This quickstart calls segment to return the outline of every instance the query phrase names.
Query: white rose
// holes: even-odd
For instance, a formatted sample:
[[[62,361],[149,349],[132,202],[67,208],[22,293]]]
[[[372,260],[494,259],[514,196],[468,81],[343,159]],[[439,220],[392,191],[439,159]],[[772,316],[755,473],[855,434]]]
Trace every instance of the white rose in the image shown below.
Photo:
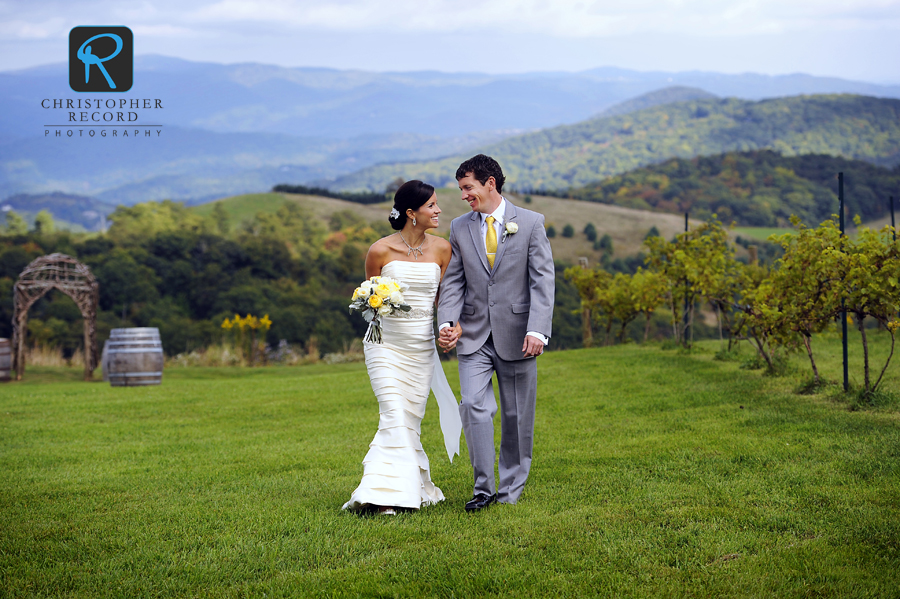
[[[384,315],[389,315],[392,311],[392,307],[389,303],[384,303],[378,310],[379,314]]]
[[[506,231],[509,235],[514,234],[518,231],[518,227],[517,223],[513,222],[507,222],[505,225]]]
[[[359,287],[357,295],[358,298],[367,299],[371,293],[371,286],[364,283]]]
[[[398,291],[394,291],[390,296],[390,302],[395,305],[399,305],[403,303],[403,298],[402,294]]]

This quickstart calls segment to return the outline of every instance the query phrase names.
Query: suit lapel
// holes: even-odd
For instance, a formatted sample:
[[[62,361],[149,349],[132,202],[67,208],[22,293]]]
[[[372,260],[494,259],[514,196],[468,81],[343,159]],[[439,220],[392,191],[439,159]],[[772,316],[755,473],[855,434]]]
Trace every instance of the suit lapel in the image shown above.
[[[514,222],[517,216],[517,209],[507,198],[504,214],[504,222],[501,228],[500,237],[498,240],[498,249],[495,261],[493,272],[496,272],[504,255],[506,246],[511,242],[510,236],[504,232],[507,223]]]
[[[485,243],[481,236],[481,222],[480,213],[472,212],[469,224],[469,228],[475,248],[477,254],[480,258],[485,269],[490,273],[491,270],[487,259]]]

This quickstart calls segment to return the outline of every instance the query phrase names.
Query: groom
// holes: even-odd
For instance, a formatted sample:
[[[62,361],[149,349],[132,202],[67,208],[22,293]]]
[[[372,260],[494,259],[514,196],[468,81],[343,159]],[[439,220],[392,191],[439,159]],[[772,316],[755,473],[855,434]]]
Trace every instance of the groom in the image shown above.
[[[555,281],[554,265],[542,215],[513,205],[500,194],[505,180],[499,164],[492,158],[479,154],[461,164],[456,173],[463,200],[469,203],[473,212],[452,220],[450,236],[452,255],[440,288],[438,320],[441,325],[439,342],[446,352],[457,346],[461,392],[460,413],[474,473],[474,497],[464,506],[467,511],[479,511],[496,501],[515,504],[523,490],[531,465],[535,416],[537,378],[536,357],[542,354],[551,334]],[[497,411],[491,378],[495,372],[499,387],[501,422],[501,439],[499,463],[499,486],[495,485],[494,417]]]

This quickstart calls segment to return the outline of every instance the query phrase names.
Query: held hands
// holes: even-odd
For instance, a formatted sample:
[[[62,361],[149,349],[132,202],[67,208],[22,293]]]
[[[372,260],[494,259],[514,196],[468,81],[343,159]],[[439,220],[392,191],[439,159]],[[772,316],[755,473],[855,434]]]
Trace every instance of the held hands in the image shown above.
[[[440,330],[439,339],[439,344],[442,349],[446,353],[455,348],[456,345],[460,337],[462,329],[458,322],[455,326],[448,326]]]
[[[544,345],[542,341],[531,335],[526,335],[524,341],[522,350],[525,358],[529,358],[541,355],[544,350]]]

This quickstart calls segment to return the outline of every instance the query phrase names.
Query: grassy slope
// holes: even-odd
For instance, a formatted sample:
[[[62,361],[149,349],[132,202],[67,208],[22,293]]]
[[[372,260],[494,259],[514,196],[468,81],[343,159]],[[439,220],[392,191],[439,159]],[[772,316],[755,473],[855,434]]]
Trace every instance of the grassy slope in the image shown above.
[[[72,370],[32,369],[26,382],[5,386],[0,404],[0,596],[102,596],[571,596],[892,597],[900,584],[900,430],[896,405],[854,412],[822,396],[792,396],[793,378],[771,378],[711,359],[711,351],[690,357],[654,348],[629,346],[547,354],[541,361],[535,459],[528,488],[519,506],[498,506],[472,517],[462,511],[472,481],[465,449],[452,466],[446,461],[433,402],[423,424],[423,444],[431,459],[432,476],[448,498],[444,503],[390,519],[358,517],[338,510],[360,479],[361,461],[378,419],[363,364],[249,370],[169,369],[162,387],[125,390],[78,382]],[[833,378],[840,346],[833,340],[818,343],[823,371]],[[453,363],[447,364],[452,386],[458,390]],[[900,388],[896,365],[889,386]]]
[[[520,196],[509,194],[510,199],[518,205],[544,214],[547,223],[555,225],[557,237],[551,241],[555,259],[576,263],[580,256],[588,257],[591,264],[599,260],[600,255],[581,232],[588,222],[594,222],[600,237],[607,232],[613,239],[615,253],[618,257],[639,252],[644,236],[655,225],[664,237],[670,238],[684,229],[684,216],[629,209],[610,205],[535,195],[531,204],[526,204]],[[257,211],[274,212],[288,199],[298,202],[312,215],[327,223],[329,217],[337,211],[350,210],[371,222],[386,221],[391,203],[376,205],[362,205],[335,199],[301,195],[268,193],[237,196],[220,200],[235,224],[252,217]],[[440,187],[437,191],[443,214],[438,234],[449,235],[450,220],[470,211],[468,205],[462,201],[457,190]],[[575,237],[567,239],[559,235],[566,224],[572,224],[576,231]],[[206,216],[212,212],[213,202],[191,209]]]

